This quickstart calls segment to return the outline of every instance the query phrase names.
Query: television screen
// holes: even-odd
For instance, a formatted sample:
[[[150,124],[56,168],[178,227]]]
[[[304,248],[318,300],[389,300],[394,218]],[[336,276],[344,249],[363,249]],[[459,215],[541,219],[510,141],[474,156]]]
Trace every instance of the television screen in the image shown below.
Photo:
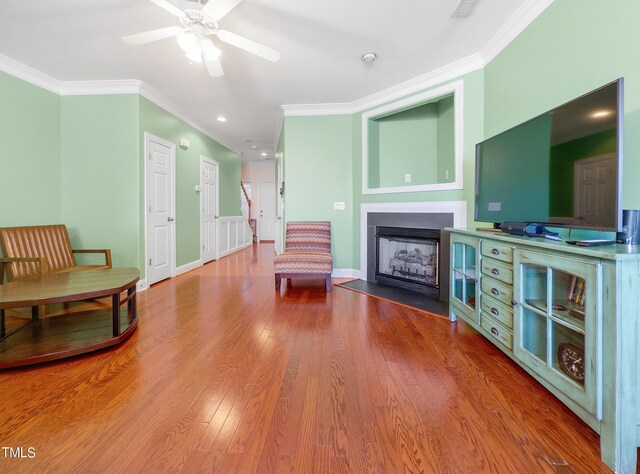
[[[498,223],[507,222],[529,222],[576,228],[616,231],[621,227],[622,99],[623,79],[611,83],[480,143],[476,146],[475,221]]]

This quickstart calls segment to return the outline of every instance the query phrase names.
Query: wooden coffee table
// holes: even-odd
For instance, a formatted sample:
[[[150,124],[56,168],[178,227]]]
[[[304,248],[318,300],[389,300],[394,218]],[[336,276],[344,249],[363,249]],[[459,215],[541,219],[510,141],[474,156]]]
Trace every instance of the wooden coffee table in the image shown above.
[[[134,268],[115,268],[51,274],[38,278],[22,280],[0,285],[0,369],[35,364],[77,355],[120,344],[132,334],[137,325],[136,285],[139,279],[139,271]],[[104,305],[100,308],[41,318],[39,309],[41,305],[98,299],[111,296],[111,305]],[[5,309],[31,307],[31,320],[10,328],[5,319]],[[127,296],[121,296],[125,291]]]

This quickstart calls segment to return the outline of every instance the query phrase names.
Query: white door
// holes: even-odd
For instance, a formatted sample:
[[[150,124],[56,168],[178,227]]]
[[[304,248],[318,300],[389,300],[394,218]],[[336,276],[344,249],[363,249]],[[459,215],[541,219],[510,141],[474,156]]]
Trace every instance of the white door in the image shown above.
[[[615,193],[615,158],[612,154],[579,160],[574,163],[574,215],[582,225],[586,225],[594,227],[611,226],[611,217],[614,213]]]
[[[276,211],[275,206],[275,182],[260,182],[260,224],[259,236],[261,241],[275,241],[275,236]]]
[[[218,163],[201,155],[201,185],[200,197],[201,201],[202,257],[202,263],[206,263],[217,258],[217,231],[218,207]]]
[[[284,251],[284,228],[283,224],[284,220],[283,218],[284,214],[284,188],[283,165],[284,154],[280,153],[277,160],[277,176],[278,176],[276,204],[276,228],[275,232],[276,236],[276,252],[279,254]]]
[[[175,191],[175,145],[153,136],[145,133],[145,138],[147,158],[147,191],[146,195],[147,211],[147,280],[149,285],[173,276],[175,272],[175,203],[174,199]]]

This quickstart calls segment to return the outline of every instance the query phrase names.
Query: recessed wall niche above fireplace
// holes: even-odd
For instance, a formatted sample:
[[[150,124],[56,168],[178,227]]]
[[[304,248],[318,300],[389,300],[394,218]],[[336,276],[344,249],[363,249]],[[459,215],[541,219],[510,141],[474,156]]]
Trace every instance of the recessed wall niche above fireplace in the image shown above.
[[[441,231],[446,227],[463,227],[466,222],[466,201],[455,202],[409,203],[367,203],[361,205],[361,278],[369,283],[391,286],[423,294],[425,298],[437,300],[448,300],[449,275],[449,234]]]

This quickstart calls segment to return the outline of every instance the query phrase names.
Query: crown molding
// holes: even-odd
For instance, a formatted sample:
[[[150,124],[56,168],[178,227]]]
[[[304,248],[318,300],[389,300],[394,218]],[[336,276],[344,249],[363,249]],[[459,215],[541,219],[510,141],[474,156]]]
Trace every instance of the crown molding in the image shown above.
[[[281,109],[283,110],[284,116],[311,116],[334,115],[342,115],[353,114],[355,111],[352,103],[323,103],[319,104],[289,104],[281,105]]]
[[[480,54],[485,65],[491,61],[530,24],[548,7],[552,4],[554,0],[527,0],[508,21],[489,41],[481,50]]]
[[[179,119],[235,153],[240,157],[240,152],[234,149],[220,138],[210,129],[191,119],[181,112],[178,106],[163,95],[143,82],[140,82],[140,86],[138,94],[147,99],[159,107],[170,113]]]
[[[285,117],[292,116],[309,116],[354,114],[444,83],[457,79],[461,76],[483,68],[496,56],[550,5],[555,0],[527,0],[508,21],[489,41],[480,51],[464,58],[384,90],[349,103],[303,104],[290,104],[281,106]]]
[[[383,104],[424,90],[459,78],[464,75],[479,70],[485,65],[480,55],[476,53],[422,75],[356,101],[352,104],[355,112],[360,112]]]
[[[357,113],[399,98],[410,95],[429,88],[458,78],[463,75],[480,69],[485,65],[480,54],[474,54],[422,75],[350,103],[308,104],[281,105],[285,117],[294,116],[345,115]]]
[[[137,94],[144,97],[156,105],[228,149],[239,155],[240,153],[227,144],[211,130],[186,116],[182,113],[177,105],[142,81],[133,79],[123,80],[75,81],[60,81],[6,56],[0,54],[0,71],[62,96],[133,94]]]
[[[63,96],[102,95],[124,94],[139,93],[144,83],[138,80],[105,80],[101,81],[64,81],[60,83],[60,95]]]
[[[274,144],[277,146],[285,117],[294,116],[348,115],[363,111],[458,78],[463,75],[483,68],[494,58],[555,0],[527,0],[479,52],[394,86],[349,103],[299,104],[289,104],[281,105],[282,114],[276,125]],[[191,119],[181,112],[177,105],[142,81],[136,80],[72,81],[60,81],[4,55],[0,54],[0,70],[15,77],[62,96],[88,95],[125,94],[131,93],[139,94],[184,122],[235,153],[240,154],[217,136],[215,132]]]
[[[15,60],[4,55],[0,54],[0,70],[10,75],[18,78],[54,93],[60,94],[61,85],[60,81],[38,71]]]

